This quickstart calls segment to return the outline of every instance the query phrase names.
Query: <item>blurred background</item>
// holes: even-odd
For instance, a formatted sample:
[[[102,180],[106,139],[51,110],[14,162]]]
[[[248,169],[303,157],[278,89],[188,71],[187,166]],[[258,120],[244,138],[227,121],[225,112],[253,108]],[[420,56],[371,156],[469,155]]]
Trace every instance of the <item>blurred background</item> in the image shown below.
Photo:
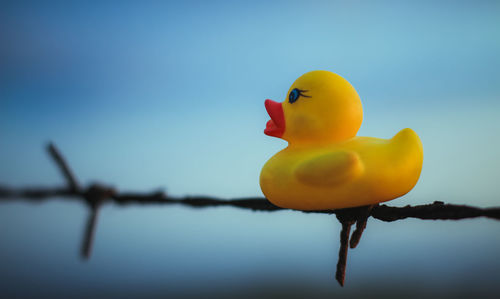
[[[456,204],[500,206],[498,179],[500,172],[500,5],[498,1],[261,1],[96,2],[2,1],[0,12],[0,183],[14,187],[63,185],[63,180],[43,149],[48,140],[57,143],[82,183],[107,182],[122,191],[151,191],[164,188],[171,195],[210,195],[224,198],[262,196],[258,182],[261,167],[269,157],[287,145],[284,141],[262,134],[268,117],[263,104],[266,98],[282,101],[294,80],[305,72],[319,69],[337,72],[353,84],[363,101],[364,121],[358,135],[389,138],[406,126],[415,129],[424,144],[424,166],[419,183],[409,194],[389,203],[395,206],[426,204],[438,200]],[[419,297],[497,296],[500,291],[500,223],[492,220],[433,221],[407,220],[388,224],[371,218],[359,247],[349,253],[345,288],[340,288],[334,278],[341,228],[335,217],[288,211],[268,213],[226,208],[195,209],[178,206],[104,206],[100,215],[92,258],[85,263],[78,255],[87,209],[82,203],[57,198],[40,204],[17,201],[0,202],[0,292],[5,296],[225,297],[326,297],[330,296]]]

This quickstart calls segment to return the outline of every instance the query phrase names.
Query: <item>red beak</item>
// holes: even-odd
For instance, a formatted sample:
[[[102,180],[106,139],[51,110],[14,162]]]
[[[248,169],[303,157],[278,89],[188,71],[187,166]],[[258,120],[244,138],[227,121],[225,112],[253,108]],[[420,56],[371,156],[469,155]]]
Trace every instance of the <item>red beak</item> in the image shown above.
[[[285,121],[282,104],[271,100],[266,98],[265,103],[265,107],[268,113],[271,118],[267,123],[264,132],[266,135],[280,138],[283,136],[285,129]]]

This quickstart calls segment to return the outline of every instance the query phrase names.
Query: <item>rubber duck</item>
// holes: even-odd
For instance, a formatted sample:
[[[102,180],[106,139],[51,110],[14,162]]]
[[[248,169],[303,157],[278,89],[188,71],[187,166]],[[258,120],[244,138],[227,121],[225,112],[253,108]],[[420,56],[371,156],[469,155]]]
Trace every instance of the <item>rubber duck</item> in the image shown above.
[[[264,133],[269,136],[281,138],[288,142],[288,146],[270,158],[263,167],[260,176],[260,185],[263,193],[270,202],[279,207],[300,210],[331,210],[376,204],[394,199],[407,193],[416,185],[421,172],[423,161],[423,147],[419,137],[412,129],[407,128],[402,130],[390,139],[356,136],[363,120],[363,111],[361,101],[354,87],[346,80],[337,74],[327,71],[312,71],[301,76],[292,85],[288,91],[286,100],[280,103],[267,99],[264,105],[271,119],[267,122]]]

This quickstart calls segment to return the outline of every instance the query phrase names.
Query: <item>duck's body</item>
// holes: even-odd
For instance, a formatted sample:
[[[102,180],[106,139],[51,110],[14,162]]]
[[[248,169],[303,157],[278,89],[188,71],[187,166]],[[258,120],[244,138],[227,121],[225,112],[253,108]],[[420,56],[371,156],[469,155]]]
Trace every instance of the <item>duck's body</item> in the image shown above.
[[[358,95],[352,86],[340,76],[326,71],[314,71],[301,76],[290,88],[288,102],[278,103],[267,100],[266,107],[271,117],[264,132],[268,135],[283,138],[289,142],[288,147],[277,153],[264,165],[260,177],[260,185],[265,196],[274,204],[281,207],[302,210],[321,210],[346,208],[374,204],[390,200],[406,194],[414,187],[420,175],[423,161],[423,147],[417,134],[412,129],[403,129],[391,139],[383,139],[355,136],[362,122],[362,108]]]
[[[383,139],[368,137],[355,137],[342,143],[313,147],[296,148],[289,146],[276,154],[264,165],[260,177],[260,183],[262,191],[275,205],[300,210],[316,210],[335,209],[373,204],[390,200],[404,195],[414,187],[420,175],[423,158],[423,150],[421,142],[417,134],[412,129],[404,129],[390,139]]]

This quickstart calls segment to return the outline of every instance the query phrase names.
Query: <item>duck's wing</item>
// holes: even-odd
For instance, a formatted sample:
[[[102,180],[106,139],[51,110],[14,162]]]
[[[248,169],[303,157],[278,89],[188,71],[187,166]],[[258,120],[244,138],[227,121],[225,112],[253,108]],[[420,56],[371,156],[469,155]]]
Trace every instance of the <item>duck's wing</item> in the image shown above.
[[[363,165],[358,154],[354,152],[342,150],[314,157],[299,164],[295,170],[295,175],[299,181],[307,185],[322,186],[329,186],[347,182],[359,176],[363,171]]]

